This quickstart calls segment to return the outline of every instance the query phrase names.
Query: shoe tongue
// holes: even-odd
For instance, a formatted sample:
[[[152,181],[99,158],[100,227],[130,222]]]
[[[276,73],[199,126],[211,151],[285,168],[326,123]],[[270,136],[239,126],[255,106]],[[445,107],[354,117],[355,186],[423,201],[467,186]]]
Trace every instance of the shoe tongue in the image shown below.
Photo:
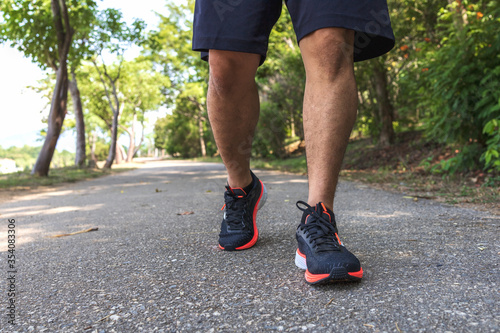
[[[333,212],[326,208],[323,203],[322,204],[321,202],[316,205],[316,211],[319,215],[327,220],[331,223],[332,222],[332,218]]]
[[[318,203],[315,208],[315,210],[318,214],[318,215],[331,223],[332,223],[332,220],[333,212],[326,208],[322,203]],[[303,214],[302,219],[302,223],[306,223],[312,218],[313,218],[309,212],[305,211]]]
[[[247,195],[247,193],[241,188],[231,188],[230,186],[226,186],[226,187],[228,191],[233,193],[236,196],[240,198],[242,197],[246,197]]]

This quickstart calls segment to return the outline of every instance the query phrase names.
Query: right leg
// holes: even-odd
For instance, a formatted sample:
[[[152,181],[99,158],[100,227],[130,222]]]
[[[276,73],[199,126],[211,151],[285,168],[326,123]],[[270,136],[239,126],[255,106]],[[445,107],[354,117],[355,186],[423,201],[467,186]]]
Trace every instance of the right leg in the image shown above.
[[[258,239],[258,231],[256,223],[257,210],[262,207],[266,199],[266,191],[264,185],[256,176],[251,173],[249,164],[251,155],[252,142],[259,115],[259,99],[255,76],[261,58],[260,54],[227,51],[209,50],[210,77],[207,103],[209,116],[216,143],[228,173],[228,185],[224,194],[225,204],[224,216],[219,237],[219,248],[226,250],[243,250],[252,247]],[[251,190],[247,188],[252,184]]]
[[[228,173],[228,185],[224,194],[224,215],[219,236],[219,247],[225,250],[243,250],[252,247],[258,239],[258,231],[256,221],[257,212],[264,205],[267,196],[265,186],[249,169],[253,137],[259,115],[259,98],[255,78],[258,66],[265,59],[269,35],[281,12],[282,0],[223,1],[203,0],[196,0],[193,27],[193,50],[200,51],[203,60],[209,60],[210,74],[207,101],[208,114],[218,149]]]
[[[255,80],[255,76],[262,55],[241,52],[210,50],[209,55],[210,76],[207,103],[208,113],[214,136],[218,149],[228,173],[228,185],[233,188],[244,188],[252,182],[249,165],[251,153],[252,142],[259,115],[259,99],[257,87]]]

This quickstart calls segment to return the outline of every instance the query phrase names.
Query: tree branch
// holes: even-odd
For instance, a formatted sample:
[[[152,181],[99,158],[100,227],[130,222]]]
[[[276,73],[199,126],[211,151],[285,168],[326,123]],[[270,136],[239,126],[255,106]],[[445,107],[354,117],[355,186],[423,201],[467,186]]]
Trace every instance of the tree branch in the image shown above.
[[[115,102],[116,108],[112,109],[113,113],[117,112],[119,114],[120,109],[119,111],[120,104],[116,88],[116,82],[119,78],[120,76],[121,66],[123,62],[123,58],[120,62],[117,76],[113,79],[109,73],[108,74],[107,68],[101,54],[101,58],[103,63],[104,73],[104,74],[108,79],[109,80],[112,87],[113,92],[113,96],[115,100]]]
[[[58,69],[58,67],[55,62],[50,55],[48,49],[44,52],[46,53],[47,62],[48,66],[52,68],[56,73]]]
[[[205,108],[203,106],[196,98],[192,97],[188,97],[188,100],[194,103],[197,107],[200,112],[200,114],[196,116],[196,119],[199,119],[203,121],[206,121],[206,118],[203,116],[201,115],[205,112]]]
[[[58,41],[59,49],[62,49],[65,37],[64,34],[64,29],[62,24],[61,15],[61,10],[59,2],[59,0],[52,0],[51,3],[51,7],[53,15],[53,21]]]
[[[95,115],[99,118],[105,123],[109,130],[111,130],[112,126],[112,124],[108,121],[110,120],[105,119],[102,115],[98,114]]]
[[[131,133],[129,129],[124,126],[120,124],[119,123],[119,127],[125,131],[129,136],[130,137],[131,137]]]
[[[95,58],[92,58],[92,61],[99,75],[99,77],[102,83],[105,90],[105,93],[108,100],[109,105],[113,113],[115,113],[115,109],[112,104],[112,101],[110,96],[109,91],[103,77],[102,73],[99,68],[96,61],[95,62]]]
[[[66,54],[67,55],[71,46],[71,40],[74,32],[73,29],[70,24],[68,10],[65,0],[59,0],[62,13],[63,23],[64,21],[65,32],[64,45],[63,50],[64,48],[64,54]]]
[[[141,125],[142,129],[141,138],[139,144],[137,145],[135,150],[134,151],[134,156],[136,155],[138,151],[139,151],[144,139],[144,120],[141,120]]]

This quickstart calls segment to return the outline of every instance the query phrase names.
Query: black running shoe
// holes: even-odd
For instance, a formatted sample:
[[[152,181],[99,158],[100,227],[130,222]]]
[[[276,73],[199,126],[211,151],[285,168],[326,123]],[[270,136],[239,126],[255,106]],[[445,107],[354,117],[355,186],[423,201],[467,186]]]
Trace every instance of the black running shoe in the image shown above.
[[[295,263],[297,267],[306,270],[305,275],[306,282],[310,284],[320,284],[329,282],[344,281],[357,281],[361,280],[363,273],[359,260],[343,246],[339,238],[335,220],[334,213],[325,207],[323,203],[318,203],[315,208],[302,201],[297,201],[297,207],[304,212],[302,218],[301,222],[297,229],[296,236],[298,243],[298,248],[296,252]],[[299,204],[306,207],[304,208],[300,207]]]
[[[232,251],[248,249],[256,243],[258,238],[258,231],[256,223],[256,217],[258,209],[262,208],[267,198],[267,191],[263,183],[251,172],[254,185],[252,189],[247,193],[241,188],[232,188],[226,185],[226,190],[224,195],[225,203],[222,209],[224,209],[224,217],[221,226],[221,231],[219,235],[219,247],[224,250]]]

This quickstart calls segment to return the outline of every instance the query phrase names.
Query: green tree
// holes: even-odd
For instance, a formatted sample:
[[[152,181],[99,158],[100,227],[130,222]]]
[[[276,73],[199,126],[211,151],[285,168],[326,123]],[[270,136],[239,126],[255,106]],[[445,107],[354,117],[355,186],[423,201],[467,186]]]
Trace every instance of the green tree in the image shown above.
[[[191,39],[192,35],[192,24],[191,20],[194,9],[194,1],[190,0],[184,5],[167,4],[169,15],[164,16],[160,15],[160,23],[157,30],[151,32],[145,50],[145,56],[152,60],[158,67],[162,69],[162,73],[170,78],[172,84],[164,92],[168,96],[167,104],[173,110],[172,114],[157,122],[155,128],[155,147],[166,149],[171,154],[179,154],[185,156],[205,156],[213,151],[214,144],[209,128],[206,107],[206,98],[208,74],[208,65],[200,59],[199,54],[192,51]],[[179,125],[179,130],[175,132],[174,127]]]
[[[121,12],[115,9],[106,9],[99,15],[95,29],[91,38],[94,42],[94,47],[96,55],[92,58],[92,62],[96,70],[105,93],[106,99],[113,115],[111,126],[111,142],[108,157],[103,167],[110,169],[115,159],[118,146],[117,145],[119,118],[122,108],[118,87],[121,74],[122,66],[124,59],[123,55],[126,49],[134,43],[141,44],[143,38],[142,33],[145,27],[143,20],[135,20],[129,27],[123,20]],[[103,57],[102,56],[104,51],[116,55],[118,65],[112,70],[108,69]],[[102,61],[97,61],[99,56]]]
[[[132,158],[136,155],[140,148],[144,139],[144,124],[147,112],[157,110],[164,101],[165,97],[162,92],[170,86],[169,78],[154,70],[152,62],[148,60],[139,60],[124,62],[122,72],[120,91],[120,95],[123,96],[123,113],[121,117],[120,126],[129,137],[129,146],[127,152],[127,162],[132,162]],[[136,129],[139,122],[141,127],[141,133],[139,143],[136,143]]]
[[[441,171],[453,172],[470,170],[480,167],[484,169],[500,171],[500,130],[498,126],[500,118],[500,41],[500,8],[497,1],[485,0],[483,1],[450,1],[449,5],[442,7],[439,12],[438,21],[439,34],[435,43],[430,47],[425,58],[421,60],[420,64],[423,71],[421,91],[427,92],[429,98],[420,101],[420,108],[427,110],[425,125],[428,136],[439,142],[460,146],[458,154],[441,165]]]
[[[92,19],[96,3],[92,0],[79,1],[73,0],[38,0],[34,1],[18,0],[7,0],[2,2],[1,9],[4,21],[0,25],[0,42],[10,42],[11,46],[15,47],[43,69],[52,68],[56,73],[56,79],[48,122],[47,134],[32,173],[41,176],[48,176],[50,165],[66,114],[68,83],[68,75],[67,66],[68,58],[75,36],[81,27],[87,27]]]
[[[305,71],[289,13],[284,6],[281,15],[271,34],[269,44],[269,50],[266,61],[259,69],[257,77],[262,103],[260,116],[253,147],[253,153],[258,156],[266,157],[271,156],[282,158],[286,156],[285,147],[286,138],[304,140],[304,135],[302,121],[303,95],[305,87]]]
[[[140,148],[144,134],[144,123],[146,119],[147,112],[155,110],[164,102],[165,98],[162,92],[170,85],[168,78],[154,69],[151,62],[145,59],[137,59],[130,61],[124,61],[118,64],[112,64],[105,67],[109,76],[115,77],[120,70],[119,80],[116,82],[114,95],[120,108],[119,116],[117,120],[117,138],[124,133],[129,134],[129,146],[126,156],[126,160],[130,161]],[[109,101],[106,91],[107,87],[102,84],[101,77],[94,66],[87,63],[78,73],[78,80],[81,86],[83,106],[86,122],[93,122],[94,133],[98,127],[105,133],[110,133],[109,137],[112,138],[113,121],[115,120],[114,114],[109,105]],[[115,147],[115,159],[117,163],[121,162],[122,149],[118,143]],[[141,127],[140,140],[137,144],[137,131],[139,123]]]

